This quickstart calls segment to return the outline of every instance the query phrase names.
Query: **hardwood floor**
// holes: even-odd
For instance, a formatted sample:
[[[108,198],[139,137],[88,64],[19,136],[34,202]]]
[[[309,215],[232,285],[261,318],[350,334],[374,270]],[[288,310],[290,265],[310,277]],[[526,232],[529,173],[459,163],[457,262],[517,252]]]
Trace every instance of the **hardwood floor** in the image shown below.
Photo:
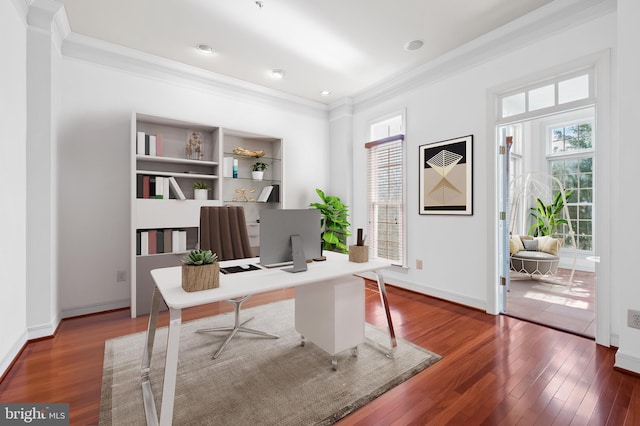
[[[396,335],[444,356],[441,361],[388,392],[341,421],[339,425],[419,425],[428,424],[475,425],[640,425],[640,377],[613,370],[615,350],[598,346],[591,340],[504,316],[492,316],[480,311],[388,286]],[[62,322],[55,337],[29,343],[0,384],[0,402],[70,402],[72,425],[92,425],[98,422],[104,343],[106,339],[145,330],[147,317],[131,319],[127,309],[66,320]],[[379,326],[385,326],[384,312],[379,305],[379,295],[375,286],[367,284],[367,321]],[[184,313],[184,321],[231,310],[228,304],[222,303],[188,310]],[[293,297],[293,290],[284,290],[250,298],[245,305],[250,306]],[[158,323],[166,326],[168,317],[164,311]]]

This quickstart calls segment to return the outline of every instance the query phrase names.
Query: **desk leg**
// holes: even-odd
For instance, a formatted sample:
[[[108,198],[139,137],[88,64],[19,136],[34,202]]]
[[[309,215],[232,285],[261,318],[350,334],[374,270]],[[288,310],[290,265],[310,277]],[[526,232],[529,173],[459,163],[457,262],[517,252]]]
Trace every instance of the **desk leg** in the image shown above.
[[[175,393],[178,361],[179,343],[181,324],[181,309],[174,309],[170,308],[170,320],[168,330],[167,346],[165,364],[165,369],[161,407],[160,426],[172,426]]]
[[[390,341],[390,348],[386,355],[391,359],[394,355],[397,347],[397,343],[394,328],[392,322],[386,289],[383,276],[380,271],[375,271],[377,278],[378,287],[380,295],[382,305],[385,311],[386,316],[388,325]]]
[[[150,377],[150,366],[157,325],[158,316],[160,304],[162,298],[158,289],[154,286],[154,292],[152,297],[151,308],[146,336],[146,343],[144,348],[141,371],[141,378],[144,406],[147,425],[158,425],[158,418],[155,404],[151,388]]]

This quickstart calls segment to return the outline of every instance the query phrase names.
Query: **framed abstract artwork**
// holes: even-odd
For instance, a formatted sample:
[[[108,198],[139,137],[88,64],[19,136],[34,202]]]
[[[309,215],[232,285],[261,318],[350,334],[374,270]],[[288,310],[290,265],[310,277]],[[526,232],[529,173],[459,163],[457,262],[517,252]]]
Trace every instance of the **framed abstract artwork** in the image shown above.
[[[419,176],[419,213],[426,215],[444,214],[453,215],[473,215],[473,135],[419,146],[419,159],[420,163]]]

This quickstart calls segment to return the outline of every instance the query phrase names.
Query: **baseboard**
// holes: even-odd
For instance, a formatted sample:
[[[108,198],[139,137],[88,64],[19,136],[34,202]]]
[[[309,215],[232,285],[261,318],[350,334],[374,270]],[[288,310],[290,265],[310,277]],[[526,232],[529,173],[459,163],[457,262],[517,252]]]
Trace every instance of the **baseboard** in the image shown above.
[[[385,283],[391,285],[418,293],[470,307],[481,310],[486,312],[487,308],[487,304],[485,300],[477,299],[431,287],[421,284],[414,283],[397,277],[397,274],[392,277],[385,277]],[[366,273],[358,275],[376,281],[376,276],[372,273]]]
[[[13,364],[17,358],[20,353],[28,342],[28,334],[26,330],[25,330],[22,335],[18,338],[14,344],[1,360],[0,365],[0,383],[1,383],[9,369]]]
[[[78,316],[90,314],[124,308],[130,307],[130,299],[124,299],[118,300],[103,304],[99,304],[81,307],[70,309],[63,310],[61,314],[62,318],[70,318]]]
[[[616,353],[614,367],[631,373],[640,374],[640,358],[630,355],[624,353],[623,354],[619,348]]]

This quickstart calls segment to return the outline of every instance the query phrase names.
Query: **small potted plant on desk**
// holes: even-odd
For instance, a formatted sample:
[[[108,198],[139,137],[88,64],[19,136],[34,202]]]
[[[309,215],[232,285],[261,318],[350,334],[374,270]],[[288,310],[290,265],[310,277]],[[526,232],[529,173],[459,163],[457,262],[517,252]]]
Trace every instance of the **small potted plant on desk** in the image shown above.
[[[208,198],[208,192],[210,189],[206,182],[195,182],[193,186],[194,192],[194,199],[197,200],[207,200]]]
[[[191,251],[182,258],[182,286],[185,291],[190,292],[210,289],[219,287],[219,278],[220,268],[216,254],[211,252],[211,250],[202,250],[196,249]]]
[[[268,167],[268,164],[261,162],[257,162],[252,165],[252,179],[254,180],[263,181],[264,171],[266,171]]]

